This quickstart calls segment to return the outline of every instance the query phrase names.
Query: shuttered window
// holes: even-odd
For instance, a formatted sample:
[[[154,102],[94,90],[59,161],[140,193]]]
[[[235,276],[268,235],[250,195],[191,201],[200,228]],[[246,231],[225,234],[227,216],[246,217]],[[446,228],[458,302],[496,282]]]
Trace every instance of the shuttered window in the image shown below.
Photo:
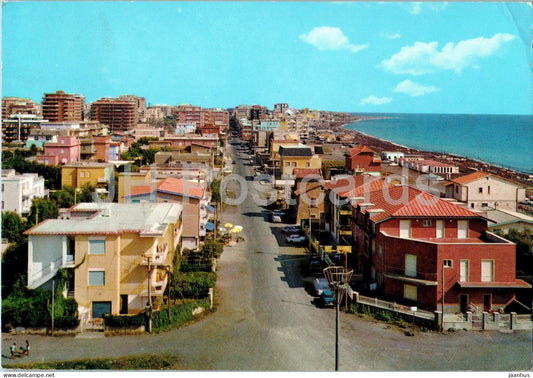
[[[105,255],[105,240],[89,240],[89,254],[94,255]]]
[[[494,261],[492,260],[482,260],[481,273],[481,281],[484,282],[489,282],[494,281]]]

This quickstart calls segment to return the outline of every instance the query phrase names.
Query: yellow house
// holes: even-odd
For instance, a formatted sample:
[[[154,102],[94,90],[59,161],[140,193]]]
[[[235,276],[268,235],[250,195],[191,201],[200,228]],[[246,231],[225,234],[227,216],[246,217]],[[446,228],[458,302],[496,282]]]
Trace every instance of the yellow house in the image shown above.
[[[139,186],[145,186],[148,188],[157,188],[157,182],[151,182],[151,173],[149,170],[145,172],[125,172],[117,174],[118,178],[118,202],[121,203],[127,202],[124,197],[132,194],[132,189]]]
[[[92,162],[82,162],[62,166],[61,173],[61,181],[62,187],[69,186],[78,189],[82,187],[85,184],[89,183],[96,187],[108,186],[113,178],[114,170],[113,164]]]
[[[282,176],[292,176],[295,168],[322,169],[322,162],[321,157],[314,153],[311,147],[303,145],[298,145],[296,146],[280,146],[279,151],[281,172]]]
[[[101,318],[103,314],[135,314],[144,310],[149,298],[162,297],[169,279],[167,271],[172,270],[172,262],[181,238],[182,224],[182,206],[178,204],[163,203],[129,204],[105,203],[81,203],[71,208],[66,219],[48,219],[26,232],[28,236],[28,288],[36,288],[50,286],[51,280],[60,268],[71,269],[71,279],[66,288],[69,296],[75,299],[78,304],[78,312],[83,324],[92,319]]]

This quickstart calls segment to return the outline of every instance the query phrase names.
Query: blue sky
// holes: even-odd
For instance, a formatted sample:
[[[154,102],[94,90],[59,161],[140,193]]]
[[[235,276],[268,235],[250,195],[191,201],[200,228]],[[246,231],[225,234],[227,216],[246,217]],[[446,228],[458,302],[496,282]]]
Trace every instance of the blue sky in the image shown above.
[[[40,102],[44,93],[58,90],[85,95],[88,102],[102,97],[134,94],[146,97],[147,102],[172,104],[189,103],[206,107],[231,107],[241,104],[260,104],[271,108],[276,102],[288,102],[291,106],[325,110],[364,112],[532,114],[531,45],[532,7],[524,3],[443,3],[231,2],[16,2],[4,3],[2,9],[2,96],[28,97]]]

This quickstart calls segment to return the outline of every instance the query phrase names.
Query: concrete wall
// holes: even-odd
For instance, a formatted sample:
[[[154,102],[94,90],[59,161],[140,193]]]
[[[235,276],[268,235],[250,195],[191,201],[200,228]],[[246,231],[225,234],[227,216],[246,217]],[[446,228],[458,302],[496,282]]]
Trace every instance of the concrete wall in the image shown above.
[[[66,255],[66,237],[62,235],[30,235],[28,238],[28,287],[34,289],[42,285],[53,276],[62,265],[62,257],[65,252]]]

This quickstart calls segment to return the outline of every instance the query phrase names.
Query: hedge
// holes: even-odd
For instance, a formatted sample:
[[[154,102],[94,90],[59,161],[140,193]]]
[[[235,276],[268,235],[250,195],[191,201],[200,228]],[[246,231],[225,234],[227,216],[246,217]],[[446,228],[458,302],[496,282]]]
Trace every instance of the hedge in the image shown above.
[[[202,298],[207,296],[210,288],[215,286],[216,278],[216,273],[212,272],[177,272],[172,276],[171,295],[172,298]]]
[[[161,309],[152,313],[152,332],[158,332],[162,330],[178,327],[188,323],[194,318],[192,311],[198,307],[209,308],[210,304],[208,297],[203,299],[177,305],[172,305],[170,308],[170,320],[169,320],[167,308]]]
[[[104,314],[104,322],[105,326],[114,327],[135,328],[146,324],[146,318],[143,312],[139,314],[130,316],[131,315],[112,315]]]

